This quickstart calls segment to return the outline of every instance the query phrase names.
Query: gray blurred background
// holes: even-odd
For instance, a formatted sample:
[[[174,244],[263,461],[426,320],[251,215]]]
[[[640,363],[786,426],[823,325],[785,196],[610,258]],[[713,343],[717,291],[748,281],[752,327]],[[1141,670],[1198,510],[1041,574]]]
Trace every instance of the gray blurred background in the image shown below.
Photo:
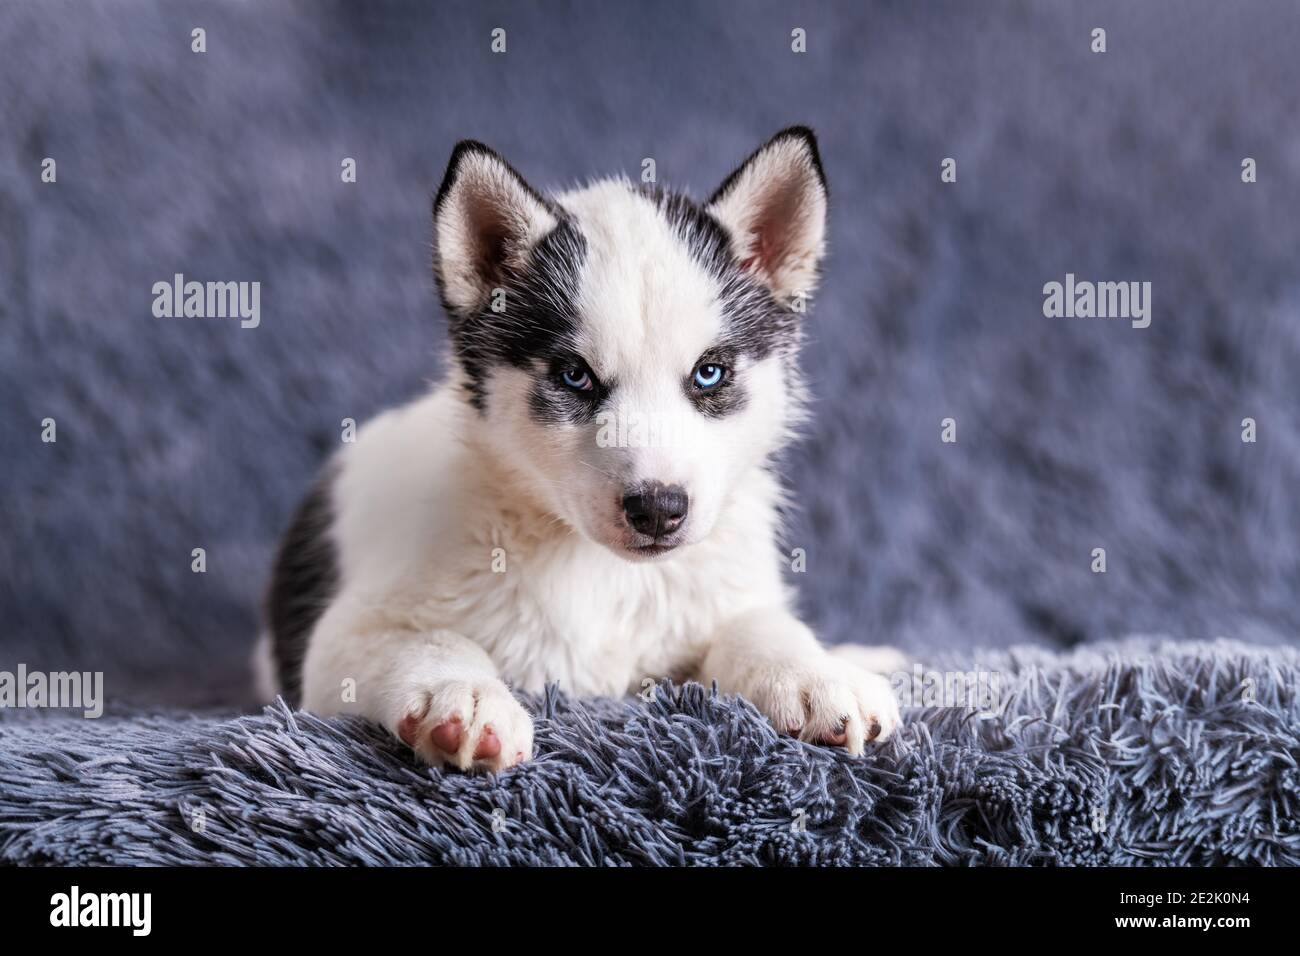
[[[786,468],[800,504],[787,543],[808,551],[808,573],[796,577],[804,610],[827,640],[891,642],[913,651],[1025,642],[1061,647],[1140,632],[1297,643],[1300,521],[1300,10],[1294,2],[1125,2],[341,3],[6,0],[0,21],[0,667],[105,669],[110,696],[193,705],[248,703],[245,668],[273,546],[299,496],[339,438],[339,424],[412,397],[439,374],[445,327],[429,277],[429,202],[454,142],[469,136],[491,143],[543,189],[656,161],[660,181],[706,195],[759,141],[792,122],[816,128],[832,193],[829,257],[804,363],[817,398],[815,418]],[[151,286],[179,272],[192,279],[262,281],[262,326],[246,331],[234,320],[153,318]],[[1083,279],[1152,281],[1153,324],[1043,317],[1041,286],[1070,272]],[[958,444],[939,443],[940,419],[957,419]],[[1107,548],[1108,574],[1090,573],[1092,548]],[[1108,53],[1090,53],[1090,30],[1107,28]],[[942,158],[958,159],[958,183],[940,183]],[[341,158],[357,159],[358,183],[340,183]],[[507,29],[508,53],[489,52],[492,28]],[[790,52],[792,28],[807,29],[808,54]],[[58,184],[39,182],[45,156],[57,159]],[[207,574],[190,572],[192,548],[207,548]],[[1240,442],[1243,417],[1258,420],[1258,443]],[[1259,182],[1241,183],[1240,161],[1257,159]],[[207,54],[189,51],[194,26],[207,29]],[[57,419],[58,443],[40,442],[44,417]]]

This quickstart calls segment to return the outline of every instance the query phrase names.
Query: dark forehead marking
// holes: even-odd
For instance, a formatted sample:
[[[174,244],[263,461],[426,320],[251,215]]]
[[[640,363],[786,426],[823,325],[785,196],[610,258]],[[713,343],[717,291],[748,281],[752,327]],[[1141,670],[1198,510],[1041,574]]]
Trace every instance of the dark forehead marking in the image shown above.
[[[566,390],[550,378],[542,377],[534,381],[528,400],[530,417],[539,424],[550,425],[582,425],[593,421],[606,405],[603,395],[591,398]]]
[[[727,327],[723,343],[760,359],[774,353],[791,356],[799,345],[801,330],[800,318],[777,301],[762,283],[736,259],[728,230],[713,216],[688,196],[653,186],[645,186],[639,191],[653,202],[698,263],[717,280],[722,290],[720,297]]]
[[[649,199],[687,247],[698,263],[715,276],[720,276],[737,265],[731,251],[731,238],[724,226],[688,196],[650,185],[641,188],[641,193]]]

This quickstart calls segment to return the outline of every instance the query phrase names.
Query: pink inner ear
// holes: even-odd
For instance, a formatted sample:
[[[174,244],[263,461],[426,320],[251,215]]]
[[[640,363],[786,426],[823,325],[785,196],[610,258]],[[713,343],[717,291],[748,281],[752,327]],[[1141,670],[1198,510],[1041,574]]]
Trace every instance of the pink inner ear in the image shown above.
[[[779,262],[773,261],[774,258],[766,243],[756,237],[753,243],[755,253],[742,262],[742,268],[752,273],[765,282],[770,284],[775,278],[775,271],[779,266]]]
[[[484,281],[495,281],[501,275],[503,265],[509,253],[513,237],[510,230],[510,222],[504,213],[493,205],[492,197],[476,197],[468,211],[473,243],[473,266]]]
[[[798,214],[799,190],[793,186],[775,190],[764,198],[761,210],[754,220],[750,250],[751,254],[743,263],[743,267],[760,274],[770,281],[775,280],[778,272],[788,254],[793,218]]]
[[[742,269],[758,275],[764,279],[770,279],[774,265],[770,238],[767,233],[767,226],[761,217],[755,221],[753,234],[750,239],[749,248],[750,255],[740,262]]]

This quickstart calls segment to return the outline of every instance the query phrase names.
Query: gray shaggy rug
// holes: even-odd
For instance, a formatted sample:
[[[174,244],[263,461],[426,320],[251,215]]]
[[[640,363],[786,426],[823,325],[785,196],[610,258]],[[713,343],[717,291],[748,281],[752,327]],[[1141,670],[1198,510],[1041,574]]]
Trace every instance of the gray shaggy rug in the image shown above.
[[[493,778],[430,770],[374,725],[352,718],[324,720],[276,704],[259,715],[229,719],[163,714],[89,721],[39,716],[0,723],[0,861],[29,864],[525,864],[546,865],[911,864],[1296,864],[1300,859],[1300,725],[1296,694],[1300,655],[1291,649],[1134,640],[1057,655],[1031,648],[927,662],[927,667],[981,668],[1002,678],[998,715],[982,719],[963,707],[909,709],[905,727],[890,742],[860,759],[779,736],[749,704],[693,685],[661,689],[655,700],[574,700],[556,691],[528,702],[538,717],[537,760]]]

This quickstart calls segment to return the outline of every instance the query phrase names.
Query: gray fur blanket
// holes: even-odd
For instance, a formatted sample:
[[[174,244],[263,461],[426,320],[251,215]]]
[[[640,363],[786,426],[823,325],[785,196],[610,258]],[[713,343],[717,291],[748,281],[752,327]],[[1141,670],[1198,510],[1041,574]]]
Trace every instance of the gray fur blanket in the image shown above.
[[[229,718],[158,714],[90,721],[44,716],[0,723],[0,860],[12,863],[109,864],[914,864],[1294,864],[1300,861],[1300,655],[1289,649],[1260,650],[1224,642],[1213,646],[1136,640],[1055,656],[1034,648],[926,663],[926,672],[950,667],[1000,676],[998,703],[984,718],[968,707],[924,706],[908,709],[905,729],[862,759],[779,736],[749,704],[693,685],[659,688],[653,699],[573,700],[556,691],[528,702],[538,717],[537,760],[492,778],[441,772],[415,765],[408,750],[373,725],[351,718],[324,720],[275,704],[259,715]]]

